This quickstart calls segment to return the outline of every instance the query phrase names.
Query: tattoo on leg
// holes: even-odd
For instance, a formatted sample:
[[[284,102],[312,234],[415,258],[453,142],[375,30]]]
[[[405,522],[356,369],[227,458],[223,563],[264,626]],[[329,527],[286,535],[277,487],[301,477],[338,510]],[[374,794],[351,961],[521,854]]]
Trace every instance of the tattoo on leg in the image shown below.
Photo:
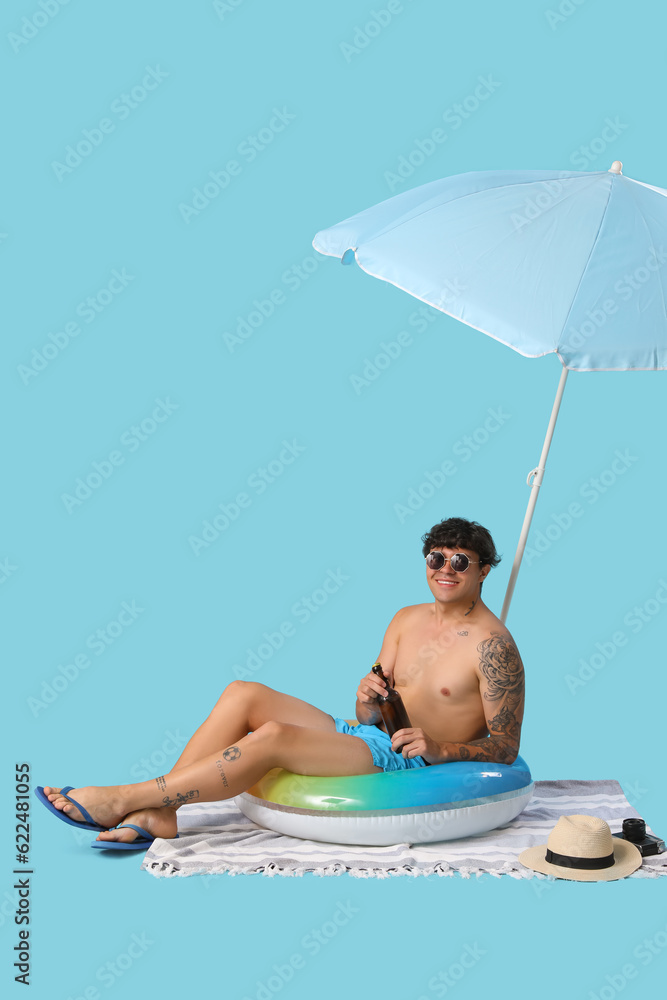
[[[184,794],[180,793],[177,793],[175,798],[171,798],[168,796],[164,796],[163,801],[164,805],[169,806],[178,806],[186,804],[194,800],[199,799],[199,790],[193,789]]]
[[[219,759],[215,763],[219,771],[221,779],[225,787],[228,787],[228,781],[226,777],[225,773],[222,767],[222,763]]]
[[[222,756],[227,761],[232,761],[240,758],[241,754],[240,750],[237,746],[233,746],[225,750],[224,749]]]
[[[160,776],[155,779],[158,787],[163,792],[166,788],[166,781],[164,776]]]
[[[472,611],[475,606],[477,602],[477,599],[474,599],[468,611],[466,611],[464,616],[466,616]]]

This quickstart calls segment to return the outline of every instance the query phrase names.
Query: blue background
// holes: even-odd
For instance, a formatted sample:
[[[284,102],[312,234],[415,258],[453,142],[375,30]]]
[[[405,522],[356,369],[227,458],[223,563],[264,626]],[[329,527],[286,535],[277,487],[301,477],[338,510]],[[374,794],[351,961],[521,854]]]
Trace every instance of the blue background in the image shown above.
[[[428,600],[419,536],[441,517],[463,515],[488,526],[504,559],[485,584],[484,600],[498,614],[527,502],[526,474],[537,462],[561,367],[555,356],[531,361],[442,314],[418,330],[414,298],[313,251],[314,233],[408,187],[459,172],[500,168],[607,169],[617,157],[630,177],[667,187],[662,134],[665,10],[655,2],[539,3],[394,2],[389,23],[364,30],[386,3],[129,3],[67,4],[43,20],[37,0],[12,2],[2,12],[5,157],[0,246],[8,306],[0,378],[5,417],[4,615],[11,710],[5,786],[6,852],[0,939],[10,980],[13,762],[30,762],[34,784],[120,783],[165,773],[239,666],[285,620],[296,631],[252,676],[342,716],[353,713],[355,687],[378,653],[385,628],[399,606]],[[642,966],[632,949],[666,928],[663,879],[584,884],[490,877],[394,879],[225,877],[158,880],[140,871],[141,855],[100,857],[82,836],[38,812],[33,816],[33,997],[80,997],[93,984],[132,999],[151,989],[253,998],[274,970],[299,951],[307,962],[281,990],[291,998],[370,992],[417,1000],[470,944],[486,952],[456,985],[456,996],[599,994],[629,961],[639,969],[624,996],[653,996],[667,969],[664,953]],[[634,628],[623,619],[654,596],[665,576],[664,503],[665,374],[638,372],[570,375],[529,545],[579,499],[585,513],[523,565],[508,622],[527,666],[527,699],[521,751],[537,779],[614,777],[657,833],[667,834],[663,773],[665,605]],[[394,508],[485,421],[488,408],[503,408],[510,418],[421,508],[401,518]],[[317,955],[304,950],[303,937],[331,919],[340,900],[359,911]],[[190,540],[243,490],[252,501],[197,555]],[[95,971],[125,952],[134,933],[152,942],[121,978],[101,986]],[[143,609],[101,654],[85,641],[130,602]],[[319,587],[329,570],[350,577],[307,622],[293,607]],[[405,329],[412,340],[375,379],[355,389],[352,379]],[[247,479],[279,456],[285,439],[304,449],[261,494]],[[115,450],[123,461],[78,505],[62,500]],[[448,137],[399,184],[389,176],[439,126]],[[234,158],[240,169],[195,214],[182,207]],[[569,680],[620,629],[629,640],[575,688]],[[589,483],[611,466],[617,448],[636,459],[603,493]],[[277,290],[273,312],[230,349],[229,336]],[[454,109],[473,93],[481,77],[495,81],[493,92],[463,119]],[[74,321],[79,333],[28,375],[26,367]],[[90,662],[53,697],[52,680],[86,651]],[[86,129],[100,142],[64,171],[65,151],[83,140]],[[158,399],[172,401],[168,418],[136,435],[131,428],[150,418]],[[123,103],[149,68],[154,89]],[[114,270],[129,277],[112,297],[105,292]],[[251,160],[244,141],[260,133],[266,142]],[[102,309],[89,323],[82,302],[92,295]],[[105,117],[114,130],[94,133]]]

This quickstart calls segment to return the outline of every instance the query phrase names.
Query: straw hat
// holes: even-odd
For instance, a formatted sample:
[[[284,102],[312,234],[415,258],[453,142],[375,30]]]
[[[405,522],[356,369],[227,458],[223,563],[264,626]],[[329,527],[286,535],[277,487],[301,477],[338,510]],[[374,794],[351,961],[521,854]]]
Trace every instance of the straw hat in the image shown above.
[[[528,868],[564,879],[583,881],[605,881],[623,878],[640,867],[642,863],[642,856],[638,848],[628,841],[612,836],[609,825],[599,817],[586,815],[560,816],[549,837],[547,844],[528,848],[519,855],[519,861]]]

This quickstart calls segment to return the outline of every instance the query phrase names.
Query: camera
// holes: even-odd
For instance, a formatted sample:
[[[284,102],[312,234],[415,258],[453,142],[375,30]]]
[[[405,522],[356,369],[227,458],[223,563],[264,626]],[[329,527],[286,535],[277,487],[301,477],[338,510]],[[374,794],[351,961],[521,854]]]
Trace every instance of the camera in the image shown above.
[[[640,851],[643,857],[655,855],[663,853],[665,849],[665,841],[646,833],[646,822],[641,818],[629,818],[622,821],[622,832],[613,834],[614,837],[627,840],[635,845]]]

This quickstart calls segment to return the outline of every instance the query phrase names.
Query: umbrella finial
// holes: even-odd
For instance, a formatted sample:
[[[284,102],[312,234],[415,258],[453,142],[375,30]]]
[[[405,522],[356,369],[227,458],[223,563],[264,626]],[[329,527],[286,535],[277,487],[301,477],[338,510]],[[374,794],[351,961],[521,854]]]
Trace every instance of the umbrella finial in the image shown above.
[[[613,162],[609,171],[607,172],[612,172],[618,175],[622,173],[622,162],[617,160]]]

